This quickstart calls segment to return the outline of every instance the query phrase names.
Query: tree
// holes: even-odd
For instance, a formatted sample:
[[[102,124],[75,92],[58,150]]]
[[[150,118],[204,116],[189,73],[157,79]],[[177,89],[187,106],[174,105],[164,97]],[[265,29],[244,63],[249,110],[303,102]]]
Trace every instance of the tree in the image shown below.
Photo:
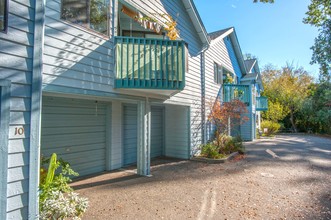
[[[308,6],[308,10],[306,13],[307,17],[302,21],[306,24],[309,24],[318,28],[319,33],[315,40],[314,45],[310,48],[313,50],[313,54],[311,62],[313,64],[320,64],[320,79],[326,81],[330,81],[331,75],[331,15],[331,0],[312,0],[310,5]]]
[[[208,119],[211,123],[215,125],[216,129],[216,138],[219,134],[224,133],[228,133],[230,129],[229,125],[231,121],[233,126],[235,126],[234,122],[239,122],[237,123],[242,124],[248,120],[248,117],[242,115],[248,112],[247,108],[245,104],[239,100],[235,99],[229,102],[223,102],[223,103],[218,99],[217,98],[216,102],[210,101],[209,103],[210,113],[208,117]]]
[[[280,120],[281,118],[285,118],[288,114],[292,129],[297,132],[295,115],[301,108],[303,101],[309,95],[308,88],[312,81],[312,77],[302,68],[294,68],[292,65],[288,64],[280,70],[274,69],[267,69],[263,71],[263,75],[264,83],[265,90],[263,95],[267,96],[272,104],[271,105],[267,113],[264,114],[264,117],[269,117],[268,119]],[[278,115],[273,115],[276,111]],[[281,110],[283,112],[278,112]]]
[[[274,122],[277,122],[282,120],[288,115],[289,111],[287,107],[285,106],[284,106],[276,100],[274,101],[272,100],[268,100],[268,110],[264,112],[262,112],[262,117],[267,120]]]
[[[314,132],[323,133],[327,133],[331,134],[331,83],[327,82],[321,83],[312,85],[311,92],[310,96],[304,101],[302,107],[299,112],[298,116],[299,124],[303,129],[308,129]]]

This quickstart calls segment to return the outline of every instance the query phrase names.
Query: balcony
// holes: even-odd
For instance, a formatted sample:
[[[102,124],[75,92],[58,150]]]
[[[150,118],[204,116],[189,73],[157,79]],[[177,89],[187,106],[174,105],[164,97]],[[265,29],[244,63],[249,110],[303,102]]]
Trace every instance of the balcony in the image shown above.
[[[176,41],[144,38],[122,37],[115,37],[116,49],[116,71],[115,88],[148,89],[171,90],[182,90],[185,85],[185,45],[184,41]]]
[[[266,97],[260,96],[262,97],[256,97],[256,111],[267,111],[268,109],[268,101],[267,97]]]
[[[247,105],[251,104],[250,103],[250,89],[249,85],[243,85],[227,84],[223,84],[223,102],[229,102],[235,100],[239,100]]]

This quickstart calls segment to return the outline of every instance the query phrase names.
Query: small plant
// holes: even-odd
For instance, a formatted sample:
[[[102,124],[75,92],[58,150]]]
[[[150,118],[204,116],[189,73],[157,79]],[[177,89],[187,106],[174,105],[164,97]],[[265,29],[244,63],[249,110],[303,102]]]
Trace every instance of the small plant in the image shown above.
[[[57,160],[57,156],[54,152],[49,159],[42,158],[42,161],[40,171],[40,186],[39,184],[40,192],[39,200],[40,206],[40,219],[66,219],[68,218],[79,219],[86,210],[88,206],[88,200],[85,198],[78,197],[78,194],[73,192],[73,189],[67,184],[72,181],[69,176],[78,176],[78,173],[72,170],[69,163],[65,162],[61,159]],[[45,164],[49,164],[48,171],[45,167]],[[55,172],[60,169],[58,173]]]
[[[277,133],[281,126],[279,123],[265,120],[261,123],[261,127],[263,132],[263,136],[272,136]]]
[[[223,133],[218,135],[217,135],[213,141],[201,146],[201,156],[209,158],[217,159],[222,158],[234,152],[238,152],[242,154],[246,151],[243,145],[242,140],[240,136],[234,137],[229,136]]]
[[[202,145],[201,150],[201,155],[208,158],[218,159],[222,157],[222,156],[219,152],[219,150],[217,146],[212,143],[208,143],[204,145]]]

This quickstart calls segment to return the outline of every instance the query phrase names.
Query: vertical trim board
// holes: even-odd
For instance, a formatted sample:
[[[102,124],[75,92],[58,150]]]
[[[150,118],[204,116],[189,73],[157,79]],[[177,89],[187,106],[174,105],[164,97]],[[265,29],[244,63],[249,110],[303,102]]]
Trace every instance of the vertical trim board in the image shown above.
[[[11,83],[7,80],[0,80],[0,219],[6,219],[7,199],[7,190],[8,168],[8,147],[9,131],[10,109],[10,87]]]

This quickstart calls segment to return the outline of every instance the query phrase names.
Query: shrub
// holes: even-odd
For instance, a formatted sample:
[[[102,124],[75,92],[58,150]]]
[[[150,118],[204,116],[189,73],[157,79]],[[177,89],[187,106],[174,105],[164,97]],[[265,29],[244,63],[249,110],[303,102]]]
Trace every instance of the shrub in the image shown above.
[[[202,145],[201,150],[201,155],[205,157],[210,158],[217,159],[222,157],[223,156],[219,154],[219,150],[217,146],[212,143],[208,143],[204,145]]]
[[[261,124],[261,126],[263,133],[264,136],[271,136],[278,132],[279,128],[280,130],[281,125],[279,123],[265,120]]]
[[[78,176],[78,173],[72,170],[69,163],[65,162],[61,159],[57,160],[57,155],[53,153],[50,159],[46,159],[42,158],[42,166],[40,169],[40,182],[39,186],[40,192],[39,200],[40,206],[40,219],[69,219],[67,218],[79,219],[86,210],[88,206],[88,202],[86,198],[78,197],[78,194],[73,192],[73,190],[68,183],[72,181],[69,176]],[[43,166],[49,163],[48,170]]]
[[[210,158],[214,158],[221,157],[220,155],[228,155],[234,152],[244,153],[245,151],[242,141],[241,137],[240,136],[234,137],[229,136],[224,133],[218,134],[217,130],[215,136],[215,138],[213,141],[205,145],[203,145],[201,149],[202,149],[201,153],[202,155]]]

